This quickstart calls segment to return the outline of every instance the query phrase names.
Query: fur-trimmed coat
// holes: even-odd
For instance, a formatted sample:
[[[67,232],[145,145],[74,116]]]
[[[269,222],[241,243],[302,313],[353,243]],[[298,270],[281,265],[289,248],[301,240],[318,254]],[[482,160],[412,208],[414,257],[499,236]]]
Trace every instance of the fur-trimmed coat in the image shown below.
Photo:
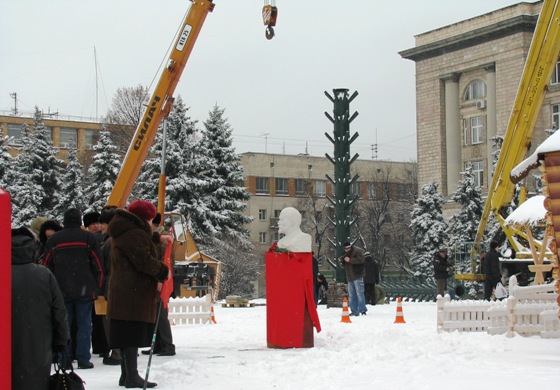
[[[107,315],[109,319],[114,320],[137,321],[151,323],[155,323],[156,317],[156,300],[158,296],[157,285],[159,281],[163,281],[167,277],[168,269],[160,259],[152,238],[152,231],[148,222],[125,210],[119,209],[109,224],[107,233],[111,236],[111,275],[108,288],[108,308]]]

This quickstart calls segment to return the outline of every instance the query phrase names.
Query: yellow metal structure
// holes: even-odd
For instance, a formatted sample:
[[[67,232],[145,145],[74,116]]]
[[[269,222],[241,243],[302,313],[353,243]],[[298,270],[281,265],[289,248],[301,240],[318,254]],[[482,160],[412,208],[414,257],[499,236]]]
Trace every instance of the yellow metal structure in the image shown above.
[[[488,189],[488,195],[478,228],[473,249],[472,264],[472,270],[476,269],[476,255],[480,250],[481,241],[485,230],[488,217],[492,213],[500,224],[510,244],[515,251],[519,251],[519,242],[513,237],[517,235],[527,239],[525,232],[519,229],[504,225],[505,217],[502,213],[512,200],[515,188],[509,177],[510,173],[526,156],[545,95],[546,89],[550,81],[560,53],[560,11],[559,0],[545,0],[537,23],[514,104],[505,134],[503,143],[491,184]],[[456,275],[456,279],[467,279],[472,280],[481,279],[481,275],[475,275],[474,270],[472,274]]]
[[[181,26],[179,34],[175,42],[167,64],[161,75],[156,88],[149,102],[142,119],[137,128],[110,196],[107,204],[123,207],[126,203],[138,176],[142,165],[154,140],[157,130],[163,118],[168,115],[171,109],[173,94],[207,15],[214,7],[212,0],[191,0],[192,4]]]

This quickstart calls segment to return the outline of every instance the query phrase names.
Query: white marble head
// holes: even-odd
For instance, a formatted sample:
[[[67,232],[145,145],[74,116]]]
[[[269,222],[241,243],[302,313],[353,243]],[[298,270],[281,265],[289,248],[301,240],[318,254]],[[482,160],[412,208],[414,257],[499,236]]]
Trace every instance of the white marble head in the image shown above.
[[[288,234],[293,231],[298,231],[301,224],[301,216],[300,212],[296,209],[292,207],[287,207],[282,210],[279,216],[278,226],[279,228],[279,233]]]
[[[300,212],[296,209],[292,207],[287,207],[282,210],[279,216],[278,226],[279,228],[279,233],[284,234],[284,237],[278,241],[278,247],[287,249],[293,252],[311,252],[311,236],[301,231],[300,226],[302,218]]]

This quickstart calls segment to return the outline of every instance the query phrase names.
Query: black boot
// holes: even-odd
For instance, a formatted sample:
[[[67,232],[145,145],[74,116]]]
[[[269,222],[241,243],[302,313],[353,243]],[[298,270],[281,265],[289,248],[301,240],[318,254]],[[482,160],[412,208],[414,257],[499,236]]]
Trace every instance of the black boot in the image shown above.
[[[121,361],[121,375],[119,379],[119,386],[125,386],[126,376],[126,368],[124,356],[122,356]]]
[[[126,373],[126,377],[124,383],[125,388],[144,388],[144,379],[140,377],[138,373],[137,364],[138,352],[138,348],[124,348],[122,357],[125,362]],[[153,388],[157,386],[157,383],[153,382],[147,382],[147,388]]]

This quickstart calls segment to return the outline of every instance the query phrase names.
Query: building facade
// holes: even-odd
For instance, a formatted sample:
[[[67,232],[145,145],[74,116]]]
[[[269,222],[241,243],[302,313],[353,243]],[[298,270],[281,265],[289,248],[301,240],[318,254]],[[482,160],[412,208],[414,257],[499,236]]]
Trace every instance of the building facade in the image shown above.
[[[77,148],[79,152],[84,152],[92,149],[99,137],[99,133],[102,129],[102,124],[97,122],[85,122],[81,121],[44,118],[42,121],[45,126],[50,129],[53,146],[58,147],[60,151],[60,157],[63,158],[66,154],[66,150],[73,145]],[[8,150],[11,154],[15,155],[21,145],[21,139],[24,125],[26,125],[32,128],[34,124],[34,118],[31,116],[12,116],[0,115],[0,132],[10,138],[9,145],[12,147]]]
[[[434,181],[440,183],[440,189],[445,197],[454,193],[466,164],[472,164],[476,182],[487,195],[496,149],[493,138],[505,133],[542,3],[541,1],[532,3],[524,2],[415,36],[415,47],[399,53],[404,58],[414,61],[416,65],[417,136],[418,154],[418,186]],[[558,129],[560,120],[560,82],[557,68],[549,87],[533,136],[532,145],[538,145],[548,136],[544,129]],[[529,182],[525,184],[531,190],[535,185]]]

